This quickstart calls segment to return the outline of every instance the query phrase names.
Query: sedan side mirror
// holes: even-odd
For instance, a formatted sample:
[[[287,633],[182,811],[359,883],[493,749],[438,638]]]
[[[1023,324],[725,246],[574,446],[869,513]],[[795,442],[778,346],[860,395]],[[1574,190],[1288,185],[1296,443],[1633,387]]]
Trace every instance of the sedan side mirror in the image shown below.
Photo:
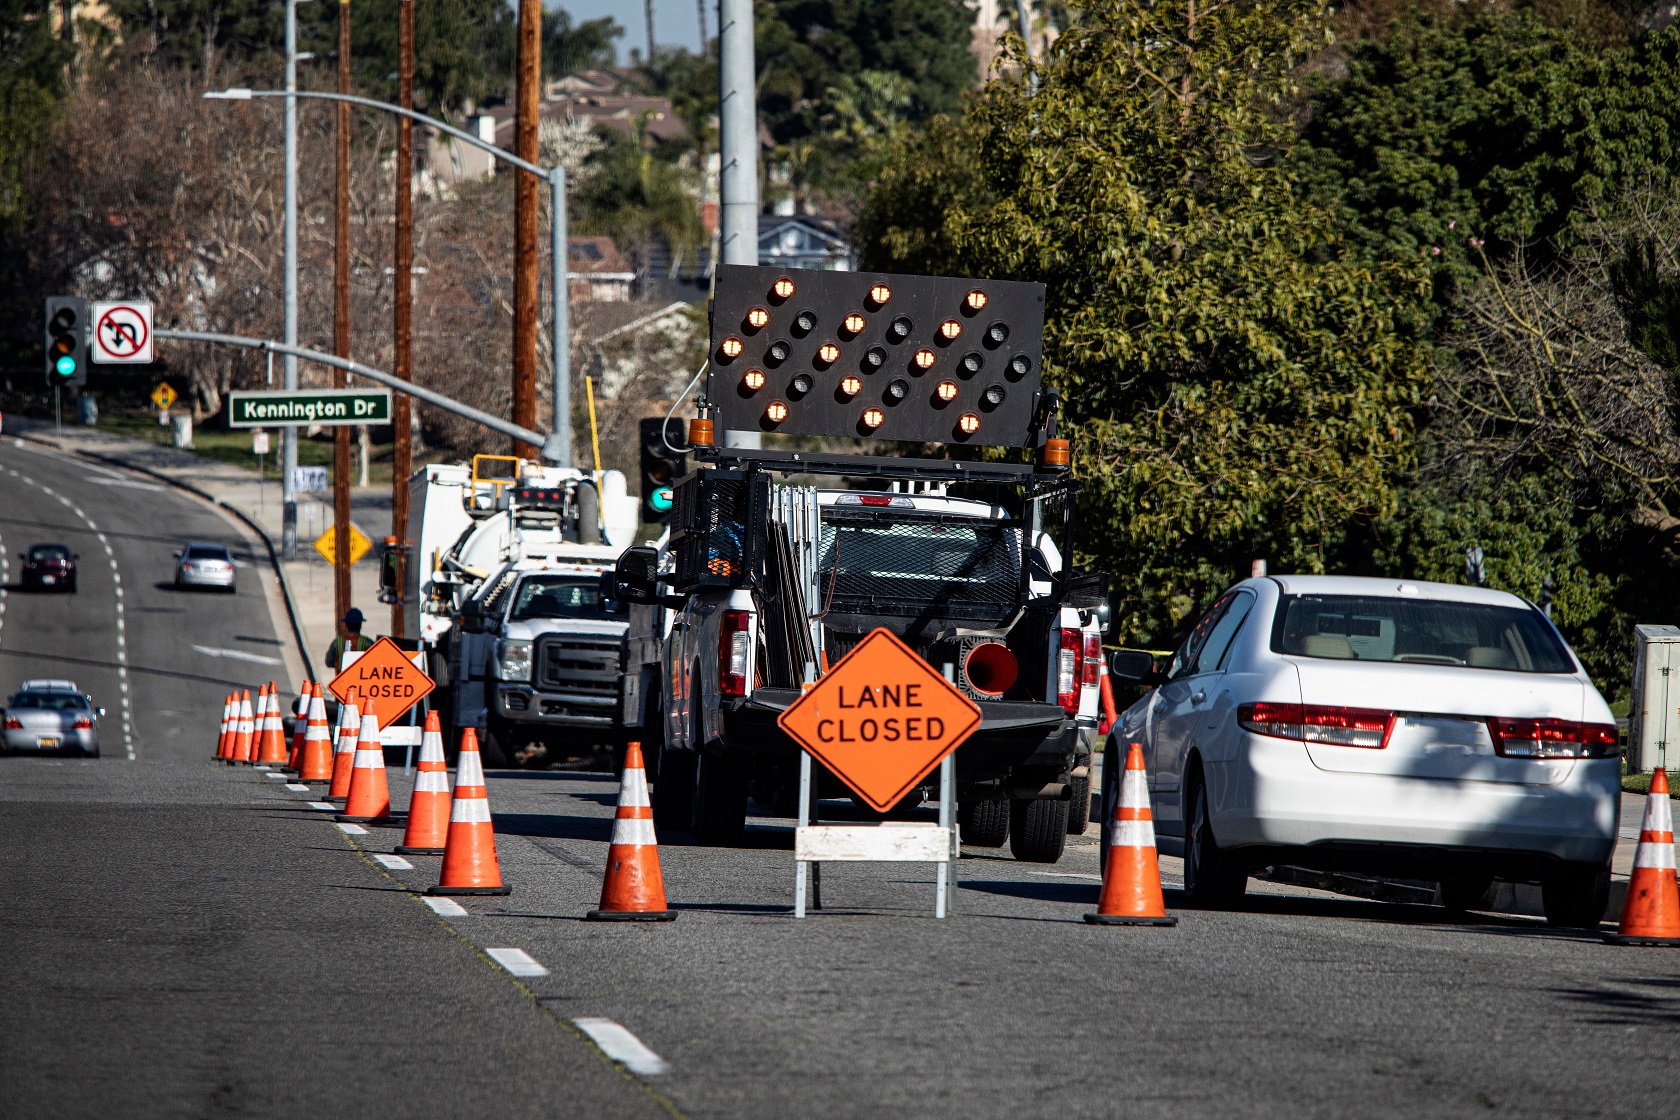
[[[1161,682],[1162,675],[1156,667],[1154,656],[1145,650],[1118,650],[1111,655],[1109,661],[1109,670],[1112,676],[1119,680],[1146,686],[1152,686]]]
[[[182,552],[179,550],[175,550],[172,554],[174,558],[178,559],[182,556]]]
[[[72,561],[79,561],[79,554],[73,553],[71,557]]]
[[[106,715],[106,708],[101,707],[96,710],[98,716],[103,717]]]

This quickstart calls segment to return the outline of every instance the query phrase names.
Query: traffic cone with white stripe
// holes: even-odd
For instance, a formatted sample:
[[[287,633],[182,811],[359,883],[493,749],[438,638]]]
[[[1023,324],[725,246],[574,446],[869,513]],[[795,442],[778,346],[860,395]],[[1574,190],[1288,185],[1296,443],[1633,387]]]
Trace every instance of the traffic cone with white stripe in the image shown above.
[[[218,760],[226,760],[230,754],[236,716],[236,700],[234,692],[225,698],[215,757]]]
[[[326,722],[324,701],[320,685],[314,684],[310,699],[303,746],[299,759],[298,776],[300,782],[322,782],[331,780],[333,772],[333,758],[334,744]]]
[[[507,895],[511,888],[502,883],[484,777],[475,730],[469,727],[463,730],[446,844],[439,883],[427,892],[433,895]]]
[[[287,748],[284,736],[284,728],[278,696],[278,686],[276,682],[269,682],[267,713],[255,763],[267,766],[283,766],[287,760]]]
[[[370,713],[362,717],[359,740],[354,757],[352,775],[345,811],[337,816],[339,821],[362,823],[391,816],[387,777],[384,762],[384,750],[377,718]]]
[[[427,711],[403,843],[394,851],[407,855],[442,855],[446,849],[451,809],[451,798],[440,724],[437,711]]]
[[[232,750],[227,760],[229,765],[249,763],[252,753],[252,742],[255,730],[253,711],[249,689],[242,690],[238,708],[237,720]]]
[[[349,792],[360,725],[360,718],[358,702],[359,694],[355,688],[349,688],[340,706],[330,785],[326,800],[345,800]]]
[[[1672,818],[1666,769],[1658,768],[1653,774],[1623,911],[1615,934],[1605,934],[1605,939],[1613,944],[1663,946],[1680,945],[1680,887],[1677,882]]]
[[[1124,770],[1120,777],[1118,803],[1108,829],[1110,838],[1097,912],[1083,915],[1087,923],[1110,925],[1176,926],[1177,919],[1165,914],[1145,766],[1140,743],[1133,742],[1129,746]]]
[[[678,915],[667,906],[640,743],[633,741],[627,744],[620,792],[599,907],[585,915],[591,921],[671,921]]]
[[[303,746],[306,737],[307,717],[313,693],[313,682],[306,680],[294,704],[294,712],[293,731],[286,769],[294,773],[299,772]]]

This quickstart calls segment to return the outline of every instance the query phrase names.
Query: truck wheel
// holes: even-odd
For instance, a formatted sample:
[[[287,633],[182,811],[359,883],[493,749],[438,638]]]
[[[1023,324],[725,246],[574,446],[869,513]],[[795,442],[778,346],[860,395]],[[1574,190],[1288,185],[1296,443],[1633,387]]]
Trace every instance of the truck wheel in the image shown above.
[[[977,847],[1000,848],[1009,837],[1010,801],[1003,799],[959,803],[958,809],[959,826],[962,843]]]
[[[1010,800],[1009,836],[1011,852],[1018,861],[1040,863],[1055,863],[1062,857],[1066,840],[1069,803],[1063,800],[1034,799],[1030,800]]]
[[[1091,789],[1089,776],[1081,778],[1074,778],[1070,780],[1071,792],[1068,815],[1067,834],[1071,836],[1080,836],[1084,834],[1090,822]]]
[[[708,845],[730,845],[739,841],[744,831],[747,809],[748,793],[744,770],[739,760],[719,752],[703,753],[696,759],[691,832],[697,842]]]
[[[1542,905],[1548,924],[1555,927],[1574,929],[1593,929],[1602,921],[1608,905],[1610,873],[1608,868],[1576,865],[1544,876],[1541,881]]]
[[[1191,809],[1186,828],[1184,852],[1184,892],[1192,904],[1206,908],[1221,908],[1235,905],[1246,893],[1248,872],[1231,854],[1220,849],[1213,835],[1205,787],[1198,772],[1188,793]]]
[[[660,747],[657,775],[652,785],[650,798],[655,826],[658,832],[688,831],[692,826],[694,783],[694,753],[687,751],[675,751]]]
[[[482,764],[487,768],[499,769],[508,767],[510,763],[508,744],[507,731],[494,720],[489,720],[479,744]]]

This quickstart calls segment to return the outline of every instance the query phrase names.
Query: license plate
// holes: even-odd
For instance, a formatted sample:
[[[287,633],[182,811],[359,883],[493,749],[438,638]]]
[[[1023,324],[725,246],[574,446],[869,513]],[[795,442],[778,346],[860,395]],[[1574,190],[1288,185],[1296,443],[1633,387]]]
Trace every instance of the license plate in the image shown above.
[[[57,737],[39,737],[37,740],[37,746],[44,748],[55,748],[61,745],[61,739]]]
[[[52,584],[56,582],[56,577],[49,575],[43,575],[42,580],[43,584]]]

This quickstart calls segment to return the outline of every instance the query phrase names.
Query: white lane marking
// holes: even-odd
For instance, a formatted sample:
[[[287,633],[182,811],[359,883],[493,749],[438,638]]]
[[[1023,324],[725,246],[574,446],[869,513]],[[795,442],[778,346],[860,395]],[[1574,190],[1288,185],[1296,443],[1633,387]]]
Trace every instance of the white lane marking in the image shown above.
[[[283,663],[281,659],[274,658],[245,651],[195,645],[193,649],[201,654],[217,658],[225,658],[267,665],[279,665]]]
[[[108,478],[96,478],[88,475],[88,480],[99,484],[108,486],[112,485],[126,487],[141,490],[161,492],[166,489],[162,485],[137,481],[113,476]]]
[[[285,781],[286,775],[276,772],[270,772],[265,775],[266,778]]]
[[[452,899],[441,897],[427,897],[422,898],[423,902],[437,914],[446,917],[464,916],[469,913],[466,909]]]
[[[1103,876],[1087,873],[1049,872],[1045,871],[1034,871],[1030,874],[1048,877],[1059,877],[1086,880],[1101,883]]]
[[[414,865],[406,859],[400,856],[384,854],[372,854],[372,859],[388,870],[414,870]]]
[[[523,950],[518,948],[486,948],[486,953],[498,964],[511,974],[518,977],[535,977],[548,975],[548,970]]]
[[[307,784],[287,783],[286,788],[291,791],[306,792],[310,792],[310,788]]]
[[[669,1072],[669,1064],[649,1048],[627,1029],[613,1020],[604,1018],[578,1018],[573,1020],[574,1025],[588,1036],[607,1056],[633,1073],[643,1076],[655,1076]],[[497,950],[488,950],[493,954]]]
[[[317,801],[307,803],[311,808],[322,811],[337,811],[338,807],[336,805],[326,802],[321,802]]]
[[[356,824],[339,822],[335,825],[340,831],[348,835],[369,835],[368,830]]]

